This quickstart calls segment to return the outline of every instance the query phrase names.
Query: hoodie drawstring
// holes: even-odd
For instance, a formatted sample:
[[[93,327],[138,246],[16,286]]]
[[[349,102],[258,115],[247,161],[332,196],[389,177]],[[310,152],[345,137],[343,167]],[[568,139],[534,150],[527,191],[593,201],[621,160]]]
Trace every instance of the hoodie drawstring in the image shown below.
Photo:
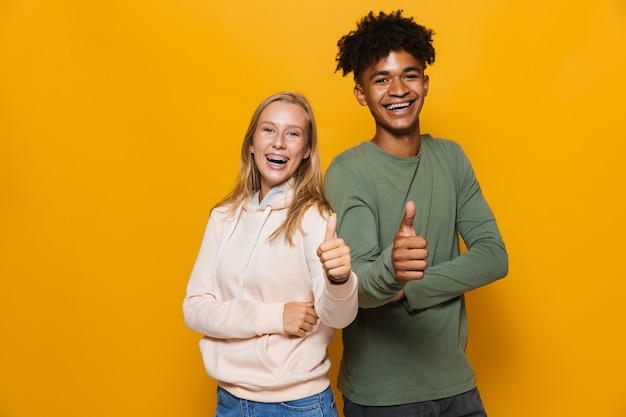
[[[241,216],[244,204],[241,204],[234,215],[234,219],[230,226],[227,233],[223,236],[220,242],[216,253],[216,257],[213,266],[213,286],[215,293],[216,300],[223,300],[219,289],[217,275],[217,268],[218,262],[229,238],[233,233]],[[238,290],[238,297],[243,298],[244,279],[247,268],[264,226],[271,212],[272,207],[268,205],[264,210],[263,216],[259,225],[253,245],[239,275]]]
[[[238,294],[239,298],[243,298],[244,283],[244,279],[246,271],[255,248],[259,240],[260,235],[265,224],[270,214],[272,207],[268,205],[265,209],[263,215],[261,222],[258,229],[254,243],[252,247],[240,274],[239,279],[239,286],[238,284],[239,293]]]

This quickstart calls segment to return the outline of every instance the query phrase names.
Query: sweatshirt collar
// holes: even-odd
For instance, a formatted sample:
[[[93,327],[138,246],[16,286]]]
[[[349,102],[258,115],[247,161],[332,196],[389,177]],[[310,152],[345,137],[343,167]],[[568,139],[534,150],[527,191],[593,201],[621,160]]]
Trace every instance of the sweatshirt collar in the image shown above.
[[[259,202],[259,198],[260,190],[258,190],[252,195],[250,204],[251,204],[253,210],[261,209],[271,205],[274,208],[282,208],[286,207],[286,203],[285,199],[279,200],[278,197],[293,189],[293,184],[295,181],[292,177],[290,179],[282,183],[275,186],[266,194],[261,202]]]

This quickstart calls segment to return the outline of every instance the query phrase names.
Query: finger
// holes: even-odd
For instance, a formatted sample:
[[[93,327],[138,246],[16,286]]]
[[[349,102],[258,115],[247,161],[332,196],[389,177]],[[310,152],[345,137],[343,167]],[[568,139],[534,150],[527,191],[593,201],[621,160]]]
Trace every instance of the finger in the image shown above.
[[[317,323],[317,320],[312,320],[314,321],[308,320],[304,321],[303,321],[300,326],[301,328],[302,329],[308,332],[312,330]]]
[[[402,290],[401,290],[389,301],[392,302],[399,301],[405,297],[404,291]]]
[[[315,310],[313,308],[306,310],[307,317],[308,317],[312,320],[316,321],[318,319],[318,315],[317,315]]]
[[[339,249],[335,249],[332,253],[335,257],[327,259],[323,262],[323,266],[329,276],[339,278],[350,272],[351,268],[351,258],[349,249],[346,247],[344,247]]]
[[[414,219],[416,215],[416,209],[414,201],[407,201],[403,218],[400,225],[399,233],[400,232],[408,236],[415,236],[416,234],[414,223]]]
[[[293,304],[309,307],[314,307],[314,302],[293,302]]]
[[[396,272],[401,270],[406,271],[424,271],[428,266],[428,262],[425,260],[403,260],[394,262],[394,268],[396,268]]]
[[[396,275],[398,279],[405,282],[417,280],[421,280],[424,276],[424,272],[422,271],[402,271],[404,272],[400,272]]]
[[[306,336],[306,332],[304,330],[300,329],[299,329],[296,331],[288,333],[290,336],[295,337],[304,337]]]
[[[335,235],[337,222],[337,218],[335,213],[332,213],[327,222],[326,233],[324,239],[324,241],[328,241],[332,239],[334,239]]]

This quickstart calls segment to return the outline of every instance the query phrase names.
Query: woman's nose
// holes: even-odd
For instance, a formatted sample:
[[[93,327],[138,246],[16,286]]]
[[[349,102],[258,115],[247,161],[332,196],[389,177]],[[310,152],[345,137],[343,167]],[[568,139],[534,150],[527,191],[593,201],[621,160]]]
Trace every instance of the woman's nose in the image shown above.
[[[283,148],[285,144],[285,140],[284,135],[282,132],[278,132],[278,133],[274,138],[272,145],[276,148]]]

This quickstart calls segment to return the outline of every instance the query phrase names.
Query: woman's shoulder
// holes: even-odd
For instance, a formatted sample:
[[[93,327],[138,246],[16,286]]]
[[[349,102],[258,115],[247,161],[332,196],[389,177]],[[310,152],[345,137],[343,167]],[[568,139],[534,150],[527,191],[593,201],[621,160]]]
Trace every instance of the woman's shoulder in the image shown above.
[[[303,216],[303,227],[305,230],[307,225],[325,223],[331,214],[331,210],[327,205],[320,203],[314,203],[307,207]]]
[[[237,217],[237,210],[233,203],[225,203],[212,208],[210,213],[210,217],[216,220],[222,221],[227,220],[232,217]]]
[[[322,242],[325,234],[327,220],[331,214],[330,209],[322,205],[314,205],[307,207],[303,214],[300,226],[300,234],[306,246],[308,242],[317,245]]]

